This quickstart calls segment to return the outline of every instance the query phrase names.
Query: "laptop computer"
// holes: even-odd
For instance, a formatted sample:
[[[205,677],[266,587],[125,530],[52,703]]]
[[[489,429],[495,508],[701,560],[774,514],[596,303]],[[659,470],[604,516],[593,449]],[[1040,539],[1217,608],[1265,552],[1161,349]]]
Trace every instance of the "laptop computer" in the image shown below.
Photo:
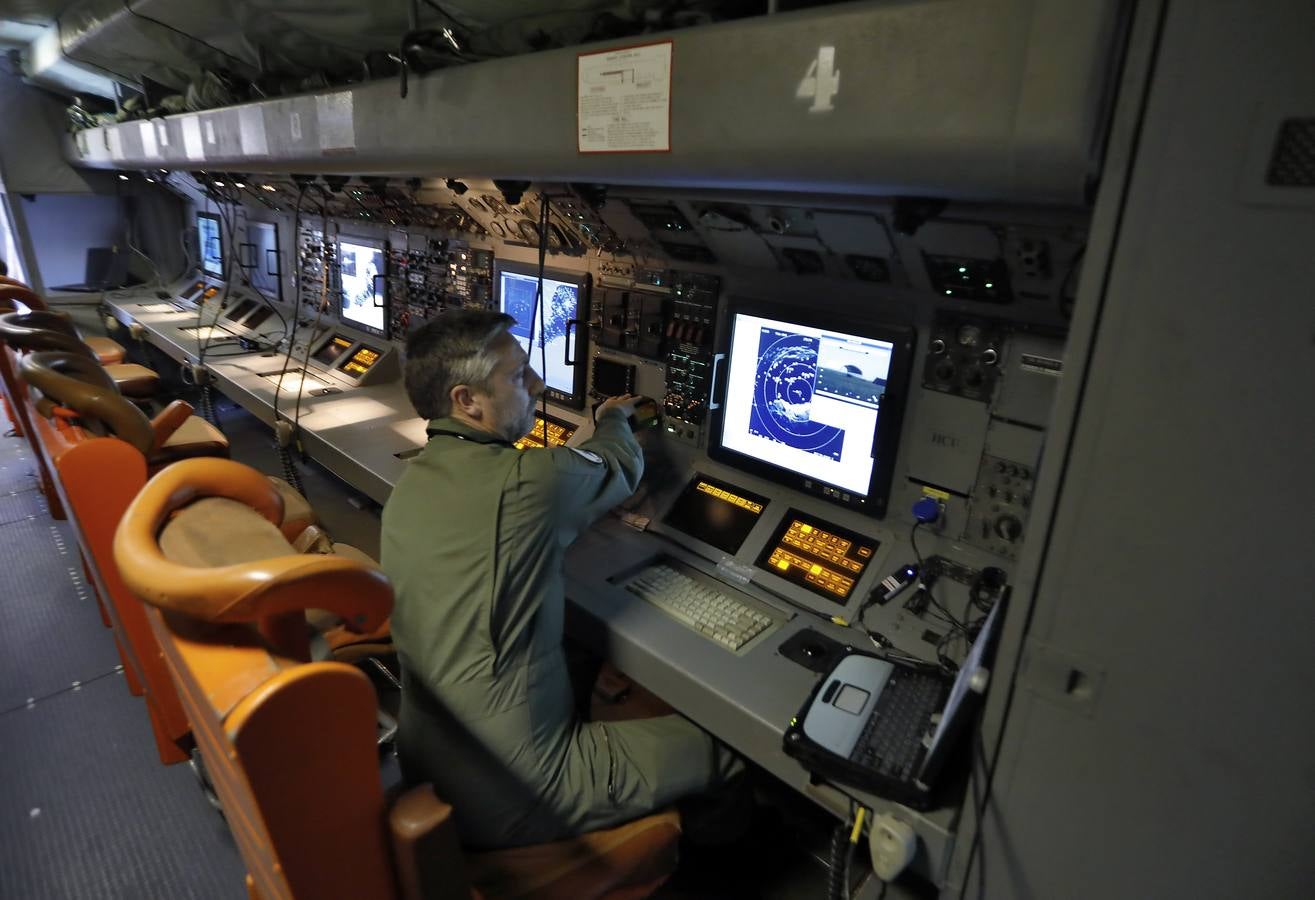
[[[84,279],[83,283],[51,287],[52,291],[84,293],[100,292],[125,286],[128,280],[128,255],[107,247],[94,247],[87,249]]]
[[[848,652],[817,685],[784,736],[784,750],[822,777],[863,788],[919,810],[936,805],[936,782],[959,737],[967,730],[984,694],[1005,600],[1001,598],[988,614],[955,679],[860,652]]]

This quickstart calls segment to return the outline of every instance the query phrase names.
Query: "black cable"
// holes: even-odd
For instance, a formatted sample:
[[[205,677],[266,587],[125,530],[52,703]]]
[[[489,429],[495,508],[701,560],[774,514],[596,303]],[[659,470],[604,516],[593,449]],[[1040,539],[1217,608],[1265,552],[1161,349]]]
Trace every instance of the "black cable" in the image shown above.
[[[541,190],[540,195],[541,200],[538,255],[538,277],[534,309],[531,325],[531,334],[533,335],[533,323],[539,320],[541,309],[544,305],[543,285],[547,251],[547,225],[550,202],[545,192]],[[543,445],[545,449],[549,448],[547,426],[547,401],[546,382],[547,376],[546,349],[547,312],[545,308],[539,330],[539,344],[541,368],[540,374],[545,382],[545,389],[540,398]]]
[[[329,296],[329,284],[332,267],[326,259],[322,264],[321,296],[316,311],[316,315],[312,327],[312,336],[318,329],[321,318],[328,304]],[[324,195],[325,203],[321,205],[322,220],[321,251],[323,256],[328,245],[327,238],[328,219],[327,210],[328,195]],[[302,396],[305,391],[298,389],[294,410],[292,437],[295,441],[298,431]],[[306,370],[309,364],[311,341],[307,340],[302,363],[303,385]],[[341,279],[339,278],[336,288],[339,294],[339,302],[341,310]],[[335,252],[335,265],[337,264]]]
[[[986,809],[985,785],[983,784],[983,796],[979,799],[977,795],[977,762],[981,763],[983,779],[986,775],[987,766],[982,736],[982,716],[979,715],[973,735],[973,744],[975,752],[970,768],[970,785],[973,795],[975,814],[978,824],[978,833],[980,834]],[[985,897],[986,863],[984,850],[978,860],[978,899]]]
[[[276,426],[279,420],[279,402],[283,379],[286,374],[292,356],[302,299],[302,288],[300,276],[298,277],[294,302],[292,331],[284,357],[284,362],[275,386],[273,401],[273,418]],[[294,218],[294,241],[300,242],[300,225],[302,210],[302,204],[307,184],[303,183],[299,185]],[[312,331],[311,340],[315,335]]]
[[[844,860],[848,852],[847,846],[850,831],[852,827],[847,822],[842,822],[836,826],[832,836],[830,851],[830,863],[828,873],[828,885],[827,894],[828,900],[845,900],[846,889],[844,866]]]
[[[157,25],[204,46],[210,50],[233,61],[237,66],[239,71],[247,65],[243,60],[199,38],[160,20],[142,14],[133,9],[131,0],[124,0],[123,5],[125,10],[132,16]]]
[[[1068,296],[1068,291],[1072,280],[1087,249],[1086,244],[1083,244],[1074,255],[1060,284],[1057,299],[1059,312],[1063,318],[1068,319],[1072,317],[1072,303],[1074,299]]]

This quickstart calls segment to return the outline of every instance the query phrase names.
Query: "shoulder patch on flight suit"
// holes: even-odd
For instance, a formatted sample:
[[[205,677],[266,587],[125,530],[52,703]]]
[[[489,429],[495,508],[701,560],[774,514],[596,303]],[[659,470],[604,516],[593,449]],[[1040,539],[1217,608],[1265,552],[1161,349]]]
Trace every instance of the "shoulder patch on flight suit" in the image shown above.
[[[573,447],[569,447],[568,449],[582,457],[592,464],[599,465],[604,465],[605,461],[601,456],[594,452]]]

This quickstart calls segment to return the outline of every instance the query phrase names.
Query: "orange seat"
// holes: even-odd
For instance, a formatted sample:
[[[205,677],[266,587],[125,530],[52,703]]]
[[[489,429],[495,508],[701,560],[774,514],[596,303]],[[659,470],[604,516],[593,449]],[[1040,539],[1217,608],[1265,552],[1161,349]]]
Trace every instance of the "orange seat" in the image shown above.
[[[51,351],[75,353],[94,359],[104,367],[118,388],[125,396],[143,399],[154,396],[158,388],[159,376],[151,369],[132,363],[123,363],[124,353],[122,346],[107,338],[81,337],[66,314],[47,310],[35,310],[25,313],[9,311],[0,316],[0,337],[13,347],[27,351]]]
[[[192,406],[178,399],[151,419],[119,393],[103,368],[83,354],[36,352],[24,356],[19,365],[20,375],[46,398],[78,418],[87,428],[108,432],[132,445],[146,457],[148,466],[157,468],[179,459],[201,456],[228,456],[229,441],[216,427],[193,414]],[[11,316],[0,316],[1,330]]]
[[[231,461],[198,459],[178,463],[157,473],[130,505],[115,536],[114,556],[127,585],[152,608],[148,613],[248,871],[248,893],[257,898],[331,897],[376,898],[522,897],[555,900],[642,898],[660,886],[674,867],[680,820],[673,811],[553,844],[474,854],[461,852],[450,810],[425,784],[410,789],[387,808],[377,771],[374,692],[364,674],[348,665],[308,662],[304,612],[323,608],[362,632],[380,627],[391,606],[391,587],[376,567],[335,555],[262,555],[287,543],[276,527],[282,516],[280,494],[261,473]],[[210,535],[232,535],[223,551],[195,536],[200,523]],[[189,510],[209,521],[185,524]],[[259,554],[241,563],[233,557]],[[204,556],[218,565],[198,565]]]

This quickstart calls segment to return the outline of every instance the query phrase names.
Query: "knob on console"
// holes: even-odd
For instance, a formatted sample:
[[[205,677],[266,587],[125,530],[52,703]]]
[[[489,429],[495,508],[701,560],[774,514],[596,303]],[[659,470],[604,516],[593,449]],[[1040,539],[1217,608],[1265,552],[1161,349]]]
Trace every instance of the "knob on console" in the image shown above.
[[[1023,528],[1021,521],[1013,515],[1006,514],[1000,516],[995,520],[994,529],[998,536],[1011,543],[1017,541],[1021,535]]]
[[[944,340],[938,338],[931,341],[930,348],[930,352],[934,355],[940,355],[946,353],[946,345]]]

